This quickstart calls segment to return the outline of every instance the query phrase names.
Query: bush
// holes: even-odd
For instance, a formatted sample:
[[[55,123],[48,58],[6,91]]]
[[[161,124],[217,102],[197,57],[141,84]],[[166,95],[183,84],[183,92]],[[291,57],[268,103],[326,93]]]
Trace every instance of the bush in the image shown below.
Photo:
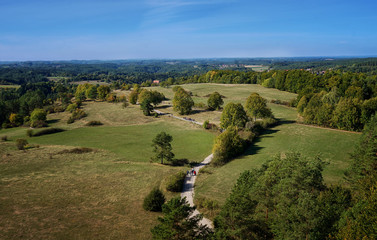
[[[5,135],[3,136],[1,136],[1,141],[7,141],[8,139],[9,138]]]
[[[204,121],[203,126],[204,129],[209,129],[209,120],[205,120],[207,121]]]
[[[36,120],[32,121],[30,126],[33,128],[38,128],[47,127],[47,123],[43,120]]]
[[[84,111],[80,109],[76,109],[72,114],[72,118],[75,120],[78,120],[83,118],[87,116],[87,115]]]
[[[26,132],[26,134],[28,137],[32,137],[33,135],[33,130],[32,129],[28,129]]]
[[[182,190],[185,177],[186,177],[186,174],[183,172],[178,172],[177,174],[170,176],[166,185],[166,189],[169,191],[174,192],[179,192]]]
[[[25,139],[17,139],[16,141],[16,145],[19,150],[24,150],[26,145],[28,144],[27,140]]]
[[[219,205],[217,201],[209,199],[204,197],[199,197],[201,198],[198,198],[196,202],[197,202],[197,206],[200,208],[204,208],[208,210],[214,210],[219,209]]]
[[[93,149],[84,147],[80,147],[82,148],[74,148],[70,150],[63,150],[57,153],[59,154],[63,154],[67,153],[78,154],[88,153],[94,151]]]
[[[258,125],[262,127],[263,129],[267,129],[268,128],[276,125],[278,121],[276,119],[272,118],[268,118],[258,121],[255,122],[256,127]]]
[[[2,125],[3,130],[4,129],[11,128],[12,127],[10,123],[8,123],[4,122]]]
[[[189,163],[188,159],[184,158],[182,159],[173,159],[171,163],[171,165],[176,166],[184,166],[184,165]]]
[[[86,122],[85,126],[99,126],[104,124],[99,121],[91,121],[87,123]]]
[[[41,109],[34,109],[32,113],[31,114],[30,119],[32,122],[40,120],[41,121],[45,121],[47,116],[47,112],[45,110]]]
[[[69,105],[68,105],[66,109],[66,111],[68,111],[72,113],[74,111],[78,108],[78,104],[74,103],[73,103]]]
[[[205,109],[207,108],[206,104],[202,102],[198,103],[194,103],[194,107],[198,108]]]
[[[124,101],[122,104],[122,108],[125,108],[130,104],[126,101]]]
[[[156,188],[155,188],[144,198],[143,207],[146,211],[152,211],[156,212],[158,211],[162,211],[162,205],[164,204],[166,199],[165,198],[164,194],[162,193],[160,189]]]
[[[74,122],[74,120],[71,116],[67,121],[67,124],[70,124]]]
[[[32,136],[37,137],[35,136],[40,136],[45,135],[52,134],[65,131],[64,129],[58,128],[47,128],[49,129],[44,129],[37,132],[31,135]]]

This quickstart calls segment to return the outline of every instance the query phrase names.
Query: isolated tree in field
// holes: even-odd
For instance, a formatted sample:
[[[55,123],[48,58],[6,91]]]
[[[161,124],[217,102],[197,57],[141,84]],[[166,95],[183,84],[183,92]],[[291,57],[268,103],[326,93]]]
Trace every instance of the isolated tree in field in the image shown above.
[[[194,211],[196,207],[190,207],[188,203],[186,202],[186,198],[182,199],[179,197],[177,197],[172,199],[168,202],[162,206],[163,217],[159,217],[158,220],[160,223],[151,229],[153,239],[160,240],[176,240],[209,239],[211,232],[209,228],[204,225],[199,224],[202,218],[203,218],[201,214],[194,216],[190,217]]]
[[[189,93],[187,92],[182,88],[178,88],[176,92],[175,93],[173,100],[173,106],[174,110],[178,112],[181,115],[185,115],[190,114],[194,105],[194,102],[191,97]]]
[[[174,153],[172,153],[172,148],[171,143],[173,139],[172,136],[164,132],[160,132],[153,140],[153,142],[152,146],[154,147],[154,151],[156,154],[154,158],[154,160],[160,160],[162,165],[163,163],[164,165],[164,159],[171,162],[174,157]]]
[[[106,100],[106,99],[108,95],[111,91],[110,87],[105,85],[102,85],[97,88],[98,98],[101,100]]]
[[[213,92],[209,97],[207,104],[210,110],[219,110],[223,104],[224,103],[222,98],[220,94],[217,92]]]
[[[254,117],[254,121],[255,120],[258,118],[265,118],[273,116],[271,111],[267,106],[267,100],[263,98],[257,93],[253,93],[247,98],[246,105],[246,111],[249,116],[250,117]]]
[[[238,104],[232,103],[228,103],[224,108],[220,119],[221,123],[220,124],[221,128],[225,129],[230,126],[236,126],[242,128],[244,127],[248,119],[243,107],[239,102]]]

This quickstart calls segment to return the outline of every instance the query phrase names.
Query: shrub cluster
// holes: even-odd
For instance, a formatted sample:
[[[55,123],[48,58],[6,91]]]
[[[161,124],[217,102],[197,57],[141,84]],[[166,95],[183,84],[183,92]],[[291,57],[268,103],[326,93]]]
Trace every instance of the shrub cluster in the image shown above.
[[[173,192],[179,192],[182,190],[185,177],[186,177],[186,174],[183,172],[179,172],[175,174],[171,176],[170,176],[167,182],[166,187],[167,190]]]
[[[91,121],[87,123],[86,122],[85,126],[99,126],[104,124],[99,121]]]
[[[63,150],[59,152],[57,153],[59,154],[67,154],[65,153],[79,154],[88,153],[94,151],[93,149],[84,147],[79,147],[81,148],[74,148],[69,150],[65,149],[67,150]]]
[[[2,136],[1,136],[0,140],[1,138],[1,141],[7,141],[8,140],[8,136],[6,135]]]
[[[16,147],[20,150],[24,150],[26,145],[28,144],[28,141],[25,139],[17,139],[16,142]]]
[[[73,111],[72,114],[72,115],[67,121],[68,124],[72,123],[76,120],[82,119],[83,118],[87,116],[87,114],[81,109],[77,109]]]
[[[160,189],[156,188],[155,188],[144,198],[143,207],[146,211],[156,211],[154,212],[161,211],[162,209],[162,205],[164,204],[166,200],[164,195]]]

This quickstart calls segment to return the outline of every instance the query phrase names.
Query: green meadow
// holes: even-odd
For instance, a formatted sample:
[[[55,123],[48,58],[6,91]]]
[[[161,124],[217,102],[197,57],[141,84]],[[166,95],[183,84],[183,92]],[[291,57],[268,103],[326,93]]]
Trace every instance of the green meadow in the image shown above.
[[[178,159],[185,158],[193,162],[200,162],[211,153],[212,146],[216,133],[210,132],[192,124],[164,116],[157,118],[144,116],[138,106],[131,105],[123,109],[120,104],[89,101],[83,104],[84,111],[88,113],[87,117],[69,125],[65,123],[71,114],[65,112],[48,115],[49,127],[61,127],[67,131],[38,137],[26,137],[27,128],[0,129],[0,136],[8,136],[9,141],[0,143],[0,239],[151,239],[150,228],[156,224],[158,213],[145,212],[142,208],[142,200],[154,186],[164,189],[164,183],[169,176],[179,171],[185,171],[188,167],[176,167],[149,162],[153,155],[152,140],[159,132],[164,131],[173,136],[173,151]],[[206,173],[199,174],[196,184],[195,197],[205,197],[223,204],[241,172],[258,167],[276,155],[296,150],[309,159],[319,156],[327,163],[324,172],[325,181],[329,184],[343,184],[343,174],[349,163],[351,153],[359,134],[296,124],[297,112],[294,108],[268,103],[274,114],[280,120],[280,124],[267,131],[248,148],[244,155],[221,167],[208,166]],[[288,101],[296,97],[295,94],[262,87],[258,85],[196,84],[189,84],[182,87],[192,92],[194,101],[206,103],[210,93],[216,91],[223,95],[225,104],[229,102],[238,102],[244,104],[251,92],[257,92],[269,101],[273,99]],[[217,125],[220,121],[221,111],[211,112],[196,108],[189,117],[201,121],[209,120]],[[170,103],[174,95],[171,88],[151,87],[153,89],[164,93],[168,100],[163,102],[159,108],[162,111],[174,113]],[[33,148],[22,151],[16,150],[14,142],[17,138],[26,138]],[[79,154],[70,153],[66,151],[76,147],[86,147],[94,150],[90,152]],[[101,121],[104,125],[95,127],[85,127],[86,123],[93,120]],[[130,91],[119,91],[117,95],[128,95]],[[168,198],[178,195],[166,192]]]

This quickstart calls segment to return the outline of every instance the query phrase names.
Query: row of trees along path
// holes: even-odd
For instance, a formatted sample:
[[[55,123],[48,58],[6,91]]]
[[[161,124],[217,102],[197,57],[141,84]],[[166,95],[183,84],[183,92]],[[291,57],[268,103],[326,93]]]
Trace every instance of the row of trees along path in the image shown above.
[[[190,175],[186,175],[181,194],[182,199],[186,197],[186,199],[190,206],[193,207],[194,205],[194,187],[197,176],[189,174]],[[202,168],[211,162],[213,158],[213,154],[211,154],[203,160],[201,163],[197,165],[193,168],[196,173],[199,173],[200,169]],[[189,122],[202,126],[204,124],[193,120],[189,120],[181,117],[175,116],[171,114],[167,114],[158,110],[153,110],[160,115],[167,115],[170,117]],[[200,223],[200,224],[205,225],[210,228],[212,229],[213,225],[212,221],[208,219],[203,217],[203,218]],[[201,213],[197,210],[195,210],[192,215],[191,217],[192,217],[197,215]]]

